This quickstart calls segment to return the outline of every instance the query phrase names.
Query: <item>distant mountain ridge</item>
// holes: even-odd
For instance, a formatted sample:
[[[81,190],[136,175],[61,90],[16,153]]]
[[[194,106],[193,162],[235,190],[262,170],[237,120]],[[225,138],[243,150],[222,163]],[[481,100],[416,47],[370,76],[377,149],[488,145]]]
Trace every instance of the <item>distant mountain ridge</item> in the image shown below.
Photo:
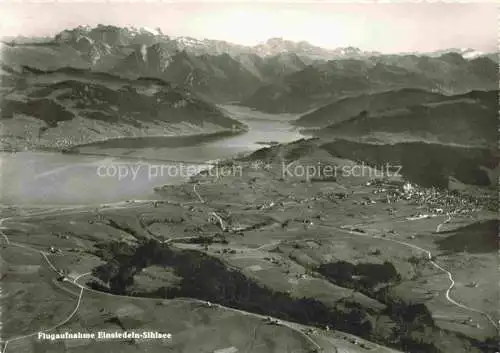
[[[371,94],[407,88],[420,89],[445,94],[459,94],[468,92],[472,90],[492,90],[498,88],[498,65],[488,58],[484,57],[466,60],[458,53],[447,53],[435,58],[424,56],[420,57],[415,55],[395,56],[382,56],[365,59],[345,59],[333,60],[308,66],[302,70],[289,74],[279,81],[263,86],[252,95],[242,102],[242,104],[263,111],[271,113],[303,113],[346,97],[364,94]]]
[[[82,26],[60,32],[51,41],[43,42],[38,39],[30,43],[24,38],[3,43],[0,49],[2,62],[12,67],[30,66],[43,70],[55,70],[66,67],[105,72],[134,79],[143,76],[154,77],[185,86],[205,99],[215,103],[236,102],[255,109],[271,113],[303,113],[335,101],[340,98],[406,88],[421,89],[447,94],[459,94],[474,90],[493,89],[497,87],[497,65],[491,54],[479,53],[470,49],[451,49],[420,55],[410,54],[392,55],[350,47],[331,49],[322,48],[304,41],[296,42],[280,38],[273,38],[252,47],[230,43],[226,41],[169,36],[160,29],[98,25],[96,27]]]
[[[242,67],[242,64],[227,54],[213,55],[204,54],[196,56],[189,53],[185,50],[179,51],[165,43],[158,43],[148,47],[142,46],[111,70],[112,73],[129,76],[142,76],[157,77],[186,86],[205,97],[215,101],[239,100],[254,92],[261,85],[261,80],[255,75]]]
[[[178,50],[185,50],[195,55],[206,54],[215,55],[227,53],[232,56],[237,56],[243,54],[254,54],[264,57],[287,53],[294,53],[301,57],[328,60],[343,57],[364,57],[382,54],[380,52],[364,51],[354,47],[328,49],[313,45],[305,41],[296,42],[276,37],[254,46],[248,46],[231,43],[222,40],[202,39],[182,36],[176,37],[164,35],[161,29],[130,27],[121,27],[106,25],[99,25],[93,28],[88,26],[80,26],[76,28],[62,31],[55,36],[55,41],[70,44],[84,40],[104,43],[111,46],[119,45],[124,46],[136,44],[151,45],[157,43],[174,43]]]
[[[297,42],[278,37],[270,38],[266,41],[253,46],[231,43],[223,40],[207,39],[199,39],[187,36],[181,36],[175,37],[164,34],[160,28],[139,27],[129,26],[123,27],[100,24],[94,27],[82,26],[64,30],[55,35],[53,41],[72,45],[82,41],[86,41],[94,43],[99,42],[112,46],[125,46],[137,44],[150,45],[161,42],[174,42],[179,50],[186,50],[195,54],[207,54],[214,55],[226,53],[232,56],[237,56],[243,54],[255,54],[263,57],[268,56],[273,56],[284,53],[294,53],[301,57],[307,57],[314,59],[330,60],[340,58],[355,58],[385,55],[390,55],[375,51],[366,51],[351,46],[329,49],[314,45],[306,41]],[[468,59],[491,54],[478,51],[471,48],[449,48],[420,54],[433,57],[452,52],[457,53]],[[30,37],[16,36],[18,37],[4,37],[2,41],[10,43],[26,44],[30,42]],[[31,40],[36,42],[51,41],[51,37],[42,37]],[[399,55],[419,54],[417,53],[400,53]]]

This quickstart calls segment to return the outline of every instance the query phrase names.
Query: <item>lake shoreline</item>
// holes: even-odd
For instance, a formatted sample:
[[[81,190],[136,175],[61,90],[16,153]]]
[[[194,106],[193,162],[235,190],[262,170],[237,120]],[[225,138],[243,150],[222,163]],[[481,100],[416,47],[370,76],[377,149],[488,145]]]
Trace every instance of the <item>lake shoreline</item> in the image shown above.
[[[223,138],[238,136],[249,131],[246,129],[242,130],[226,130],[217,132],[182,136],[155,136],[133,137],[126,137],[116,138],[74,146],[61,151],[64,153],[70,154],[74,153],[79,154],[79,149],[86,148],[106,149],[115,148],[147,148],[151,147],[160,148],[164,147],[169,148],[179,148],[191,146],[207,142],[211,142]]]
[[[188,180],[181,175],[170,175],[168,171],[183,171],[191,165],[202,168],[207,168],[267,147],[258,143],[273,141],[281,143],[289,143],[305,137],[285,120],[268,121],[264,122],[245,112],[235,117],[243,120],[248,129],[236,131],[232,130],[186,137],[159,136],[151,137],[114,139],[62,151],[56,148],[4,149],[0,152],[2,165],[1,203],[30,205],[75,205],[107,203],[135,199],[147,199],[154,198],[154,188],[163,185],[175,185],[184,183]]]
[[[163,141],[159,147],[174,147],[176,148],[190,146],[200,142],[209,142],[221,138],[225,138],[240,135],[248,132],[248,127],[245,128],[224,130],[213,132],[196,134],[182,135],[130,136],[126,136],[115,138],[108,138],[101,140],[82,144],[78,144],[65,147],[53,147],[42,145],[34,145],[29,148],[11,145],[7,147],[3,146],[0,147],[0,152],[8,153],[25,152],[38,152],[38,151],[69,154],[78,154],[78,149],[88,147],[114,148],[113,144],[117,145],[124,144],[131,141],[132,145],[127,148],[139,148],[133,145],[133,142],[150,140]]]

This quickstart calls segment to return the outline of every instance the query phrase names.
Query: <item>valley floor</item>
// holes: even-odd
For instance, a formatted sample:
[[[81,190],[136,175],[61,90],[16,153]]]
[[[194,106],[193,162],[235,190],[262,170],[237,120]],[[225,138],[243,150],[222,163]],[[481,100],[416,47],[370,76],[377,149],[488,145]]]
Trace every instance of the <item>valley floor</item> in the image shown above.
[[[263,170],[247,165],[243,175],[220,177],[199,176],[193,183],[157,189],[158,201],[134,201],[104,205],[97,208],[27,209],[3,208],[1,221],[2,249],[3,353],[19,351],[32,352],[95,351],[97,346],[110,352],[148,351],[199,352],[203,349],[218,352],[391,352],[379,344],[410,352],[431,349],[436,352],[488,352],[487,344],[496,336],[498,321],[496,278],[496,252],[491,250],[487,232],[495,231],[497,214],[482,207],[467,212],[429,211],[413,199],[384,203],[389,186],[357,180],[310,182],[280,178],[272,164]],[[51,342],[37,340],[38,330],[47,332],[158,331],[172,333],[172,340],[92,341],[86,340]],[[485,245],[473,247],[482,238]]]

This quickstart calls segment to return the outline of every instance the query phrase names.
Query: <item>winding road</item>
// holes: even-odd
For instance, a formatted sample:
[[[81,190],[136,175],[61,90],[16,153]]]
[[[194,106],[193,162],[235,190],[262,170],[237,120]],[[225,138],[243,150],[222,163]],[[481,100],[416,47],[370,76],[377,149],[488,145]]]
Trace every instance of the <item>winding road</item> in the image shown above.
[[[451,221],[451,217],[449,213],[447,214],[447,218],[441,223],[436,227],[436,233],[439,233],[441,229],[444,225],[445,224],[449,223]]]
[[[498,325],[492,317],[488,314],[484,312],[461,303],[451,298],[451,293],[456,284],[456,283],[451,272],[447,270],[433,260],[433,257],[431,251],[412,244],[406,242],[388,238],[348,230],[341,228],[337,228],[337,230],[350,234],[358,236],[362,236],[396,243],[416,250],[420,252],[425,253],[430,263],[436,268],[442,272],[446,274],[450,282],[450,286],[446,289],[445,294],[447,301],[456,306],[469,311],[477,313],[483,316],[498,330]]]
[[[420,252],[425,253],[431,264],[440,271],[446,274],[450,283],[445,292],[445,296],[448,302],[465,310],[477,313],[483,316],[498,330],[498,324],[486,313],[463,304],[455,300],[451,297],[451,293],[455,286],[455,281],[451,272],[445,269],[440,265],[434,261],[431,251],[409,243],[402,241],[340,228],[336,228],[337,230],[348,234],[393,242],[416,250]],[[91,275],[88,273],[84,273],[76,276],[73,280],[68,282],[78,287],[80,291],[74,310],[63,320],[51,328],[43,329],[33,333],[9,339],[3,342],[2,353],[6,353],[9,343],[12,342],[35,336],[40,332],[48,332],[56,329],[62,326],[72,319],[78,311],[81,303],[84,291],[90,291],[102,295],[131,298],[142,300],[158,300],[155,298],[123,296],[95,290],[78,283],[78,280],[85,276]],[[257,318],[262,320],[271,319],[281,325],[289,328],[299,333],[319,351],[328,352],[309,335],[302,331],[306,326],[301,325],[258,314],[216,304],[214,307],[247,316]],[[6,245],[21,247],[39,253],[51,269],[58,274],[57,268],[53,265],[45,252],[19,243],[12,242],[2,229],[6,229],[3,225],[5,221],[14,219],[14,217],[0,218],[0,235],[5,241]],[[120,203],[105,205],[107,210],[119,209],[126,207],[134,207],[129,203],[120,202]],[[176,298],[175,301],[182,301],[207,305],[205,301],[189,298]],[[79,208],[67,208],[68,213],[85,213],[90,210]],[[193,184],[193,191],[200,203],[206,203],[197,190],[197,184]],[[332,340],[329,352],[336,353],[341,353]],[[36,214],[31,214],[30,217],[51,214],[53,211],[58,213],[62,210],[55,210]],[[134,205],[140,201],[136,206],[141,206],[143,201],[149,203],[162,200],[135,200]],[[327,227],[330,231],[332,226],[322,225],[318,225],[318,227]],[[262,249],[270,245],[266,244],[258,249]]]
[[[201,196],[198,192],[196,186],[197,188],[197,184],[193,184],[193,191],[201,203],[205,203],[204,199]]]
[[[2,353],[6,353],[7,349],[9,343],[36,336],[40,333],[46,333],[50,331],[54,330],[62,326],[68,322],[72,319],[79,309],[82,300],[83,294],[84,289],[80,287],[80,292],[74,310],[64,319],[62,321],[51,327],[46,329],[42,329],[32,333],[25,335],[9,339],[3,342]],[[3,227],[3,222],[12,218],[5,218],[0,220],[0,235],[2,235],[5,240],[7,245],[17,246],[31,251],[37,252],[42,255],[42,256],[49,266],[54,272],[58,273],[57,269],[48,258],[46,254],[42,251],[36,249],[22,244],[11,242],[7,235],[2,231]]]
[[[36,336],[40,333],[46,333],[62,326],[71,320],[79,310],[84,291],[90,291],[97,294],[115,297],[132,298],[142,300],[159,300],[156,298],[129,296],[125,296],[94,290],[78,283],[78,280],[83,277],[92,274],[88,272],[76,276],[73,280],[68,282],[78,287],[80,291],[74,310],[64,319],[60,322],[52,327],[46,329],[42,329],[29,334],[16,337],[3,341],[2,353],[6,353],[9,343]],[[279,325],[287,327],[303,336],[307,341],[315,347],[318,351],[325,352],[324,348],[308,335],[301,330],[306,327],[298,324],[281,320],[267,316],[262,315],[216,304],[216,307],[222,309],[243,315],[256,318],[263,320],[270,319],[275,320]],[[5,221],[13,219],[13,217],[0,219],[0,234],[4,239],[7,245],[20,247],[40,254],[51,269],[57,274],[59,274],[58,270],[43,251],[21,244],[13,242],[8,237],[2,230],[7,228],[2,226]],[[207,305],[206,301],[189,298],[176,298],[175,301],[182,301],[190,303],[198,303],[203,305]],[[333,344],[330,353],[339,353]]]

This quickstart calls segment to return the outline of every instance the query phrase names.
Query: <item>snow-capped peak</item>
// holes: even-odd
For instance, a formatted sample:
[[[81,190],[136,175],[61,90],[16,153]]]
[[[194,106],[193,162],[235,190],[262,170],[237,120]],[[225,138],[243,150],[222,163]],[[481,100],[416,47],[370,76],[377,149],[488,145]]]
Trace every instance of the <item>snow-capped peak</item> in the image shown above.
[[[201,41],[197,39],[190,37],[182,36],[178,36],[180,37],[175,37],[175,40],[179,42],[180,43],[188,45],[191,44],[195,44],[195,45],[200,43]]]
[[[160,30],[159,29],[155,29],[148,27],[142,27],[142,30],[147,32],[153,35],[160,35],[162,34]]]
[[[484,55],[484,53],[480,51],[478,51],[471,49],[462,49],[462,54],[463,58],[468,59],[473,59],[478,57]]]
[[[142,34],[149,33],[149,34],[157,36],[162,35],[161,30],[159,29],[155,29],[148,27],[143,27],[127,26],[129,27],[125,27],[128,31],[136,35],[138,34]]]
[[[93,28],[89,25],[81,25],[76,28],[77,29],[84,32],[90,32],[92,29]]]

